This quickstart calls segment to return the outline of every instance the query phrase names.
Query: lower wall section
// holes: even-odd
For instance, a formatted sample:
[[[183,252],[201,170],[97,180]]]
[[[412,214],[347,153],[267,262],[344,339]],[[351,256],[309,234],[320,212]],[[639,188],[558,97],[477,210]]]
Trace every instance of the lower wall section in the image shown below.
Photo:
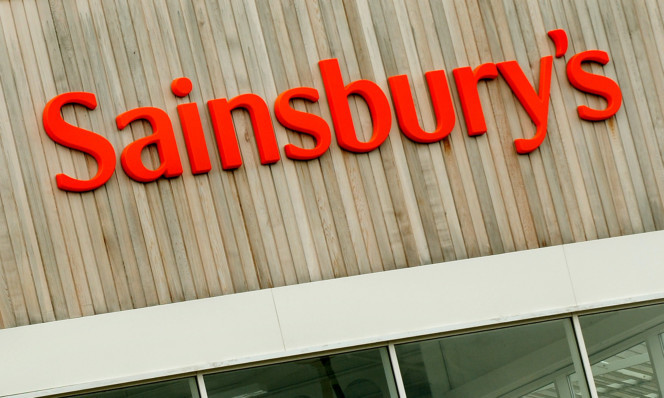
[[[372,274],[239,294],[4,330],[0,330],[0,396],[38,396],[227,366],[236,364],[393,340],[543,316],[560,314],[633,302],[664,298],[664,232],[648,233]]]

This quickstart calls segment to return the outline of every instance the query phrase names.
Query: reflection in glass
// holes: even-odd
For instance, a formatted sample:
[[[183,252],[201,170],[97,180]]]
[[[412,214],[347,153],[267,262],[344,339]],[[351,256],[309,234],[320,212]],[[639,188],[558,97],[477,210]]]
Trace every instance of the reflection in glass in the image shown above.
[[[664,332],[664,304],[631,309],[614,311],[580,317],[583,335],[592,366],[593,377],[599,396],[603,398],[624,397],[641,397],[654,398],[661,397],[664,383],[664,352],[660,335]]]
[[[578,373],[582,374],[582,366],[576,345],[570,320],[557,320],[528,325],[518,326],[395,346],[408,398],[441,397],[524,397],[533,398],[556,397],[566,398],[571,396],[572,389],[568,376]],[[588,397],[587,387],[581,383],[582,392],[575,397]]]
[[[549,384],[523,396],[522,398],[541,398],[558,397],[558,394],[554,382]]]
[[[75,398],[198,398],[199,396],[196,382],[194,378],[188,378],[186,379],[180,379],[123,388],[106,391],[89,393],[75,396]]]
[[[572,391],[572,397],[579,397],[583,395],[583,391],[587,391],[587,387],[586,380],[580,380],[579,375],[575,373],[569,376],[568,382],[571,387]]]
[[[209,398],[240,398],[259,397],[282,398],[372,398],[397,397],[396,389],[386,348],[328,356],[234,371],[205,375],[205,384]]]

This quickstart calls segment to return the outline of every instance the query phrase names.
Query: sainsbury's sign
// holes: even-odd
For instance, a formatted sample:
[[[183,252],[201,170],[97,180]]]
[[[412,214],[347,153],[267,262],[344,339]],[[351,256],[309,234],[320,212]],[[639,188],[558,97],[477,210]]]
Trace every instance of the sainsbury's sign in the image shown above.
[[[355,154],[373,151],[385,141],[391,129],[392,121],[390,104],[386,95],[377,84],[368,80],[358,80],[345,84],[336,58],[318,62],[338,146]],[[468,134],[474,136],[486,133],[487,129],[477,86],[479,81],[503,77],[536,126],[534,137],[514,140],[518,154],[527,154],[537,149],[546,138],[553,56],[545,56],[540,60],[538,89],[529,82],[520,65],[515,61],[482,64],[474,69],[468,66],[454,69],[453,74]],[[58,95],[47,103],[43,112],[44,129],[50,138],[59,144],[86,153],[94,158],[98,167],[96,175],[86,181],[63,174],[56,175],[57,186],[62,190],[80,192],[93,190],[105,184],[113,175],[116,165],[116,152],[111,143],[100,134],[66,123],[61,114],[62,107],[69,104],[81,105],[91,110],[97,107],[96,94],[87,92],[69,92]],[[183,170],[171,119],[163,109],[139,106],[115,117],[119,131],[138,120],[145,120],[151,125],[152,133],[125,146],[120,156],[122,168],[129,177],[140,182],[151,182],[163,177],[172,178],[182,175]],[[249,113],[261,164],[273,164],[281,159],[269,108],[264,99],[255,94],[249,93],[230,98],[211,99],[207,103],[223,170],[233,170],[243,165],[231,112],[243,108]],[[404,75],[388,77],[388,83],[398,124],[402,133],[411,140],[420,143],[433,143],[446,139],[455,125],[455,112],[445,70],[433,70],[425,73],[437,124],[433,131],[424,131],[419,123],[408,77]],[[293,109],[290,100],[299,99],[315,102],[319,100],[319,90],[311,87],[296,87],[282,92],[275,100],[274,111],[277,121],[288,129],[311,136],[315,141],[314,148],[302,148],[289,143],[283,147],[288,159],[307,160],[318,158],[328,150],[332,140],[331,128],[321,116]],[[622,96],[618,84],[610,78],[584,71],[581,66],[585,61],[606,65],[610,58],[604,50],[588,50],[572,56],[567,63],[566,74],[571,85],[578,90],[603,97],[608,102],[605,109],[593,109],[583,105],[577,106],[579,117],[585,120],[598,121],[612,117],[621,107]],[[183,133],[192,174],[208,173],[212,168],[197,103],[185,103],[176,106]],[[366,102],[373,122],[372,137],[365,142],[359,140],[353,123],[348,99],[350,95],[360,96]],[[556,57],[562,57],[568,49],[567,34],[562,30],[554,30],[548,33],[556,46]],[[154,170],[145,166],[141,158],[142,151],[149,145],[156,145],[160,166]],[[192,91],[192,84],[188,78],[182,77],[172,81],[171,90],[176,97],[185,97]]]

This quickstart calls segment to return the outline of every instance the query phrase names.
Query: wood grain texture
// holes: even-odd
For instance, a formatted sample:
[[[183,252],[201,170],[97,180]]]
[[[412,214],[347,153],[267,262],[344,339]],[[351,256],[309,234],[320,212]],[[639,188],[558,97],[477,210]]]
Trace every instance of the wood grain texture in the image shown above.
[[[664,229],[664,51],[664,7],[658,1],[544,0],[245,0],[0,0],[0,328],[5,328],[253,290],[655,230]],[[294,100],[294,108],[318,115],[333,127],[318,61],[337,58],[346,84],[359,79],[372,80],[389,96],[388,77],[407,74],[420,124],[428,132],[437,125],[424,72],[445,69],[455,109],[455,126],[449,137],[433,144],[416,144],[401,133],[393,109],[390,136],[378,149],[361,155],[344,151],[334,142],[322,157],[307,162],[287,159],[282,147],[288,143],[307,148],[316,145],[312,137],[285,129],[272,117],[282,159],[273,165],[261,165],[249,115],[241,110],[232,112],[244,164],[235,171],[223,171],[206,101],[253,92],[266,100],[271,111],[278,94],[302,85],[319,89],[320,101]],[[138,120],[120,132],[115,125],[116,115],[140,106],[158,107],[170,116],[184,169],[183,176],[142,184],[129,179],[118,162],[113,178],[94,192],[72,193],[57,189],[54,176],[60,172],[86,180],[97,171],[93,158],[55,143],[44,132],[41,117],[47,100],[70,90],[95,93],[99,106],[92,111],[76,105],[62,108],[65,121],[101,134],[112,143],[118,157],[126,145],[152,133],[148,124]],[[555,52],[547,31],[558,28],[567,30],[570,47],[564,57],[553,59],[548,135],[541,147],[527,156],[516,154],[513,139],[533,136],[535,125],[502,77],[478,83],[489,133],[469,138],[452,69],[516,59],[531,83],[538,83],[540,59]],[[616,116],[601,122],[585,122],[576,115],[578,104],[602,109],[606,101],[572,88],[564,67],[573,54],[590,49],[606,50],[612,59],[608,65],[588,64],[585,69],[617,80],[623,95],[623,106]],[[210,173],[192,176],[176,105],[197,103],[213,168]],[[352,95],[348,100],[359,139],[369,140],[373,125],[369,109],[362,99]],[[189,96],[179,99],[169,91],[172,79],[186,75],[195,87]],[[155,147],[143,152],[144,164],[155,169],[160,161]]]

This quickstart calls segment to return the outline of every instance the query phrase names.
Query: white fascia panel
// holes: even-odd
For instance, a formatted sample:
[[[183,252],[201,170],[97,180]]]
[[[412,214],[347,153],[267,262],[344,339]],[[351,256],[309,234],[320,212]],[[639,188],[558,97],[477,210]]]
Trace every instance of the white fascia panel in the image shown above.
[[[567,271],[562,247],[548,248],[459,261],[318,282],[275,289],[274,296],[286,349],[292,350],[355,341],[360,336],[368,342],[446,331],[461,327],[512,320],[523,314],[537,314],[566,310],[575,305],[574,295]]]
[[[260,291],[126,311],[36,325],[0,330],[0,396],[79,385],[94,385],[100,381],[117,382],[184,372],[217,366],[221,363],[240,357],[255,356],[284,351],[274,307],[271,291]]]
[[[624,303],[652,298],[662,298],[664,290],[664,231],[653,232],[565,245],[563,246],[579,309],[608,305],[612,301]]]

